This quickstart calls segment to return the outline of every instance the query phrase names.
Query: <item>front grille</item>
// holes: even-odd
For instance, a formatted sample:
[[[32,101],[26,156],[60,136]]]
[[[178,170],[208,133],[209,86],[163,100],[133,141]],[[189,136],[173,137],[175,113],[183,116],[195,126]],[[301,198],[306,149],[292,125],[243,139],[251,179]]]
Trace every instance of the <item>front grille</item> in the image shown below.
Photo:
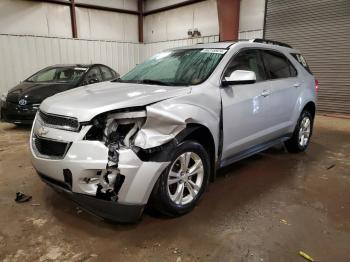
[[[64,158],[65,155],[69,148],[70,144],[71,143],[64,142],[60,142],[36,137],[33,138],[34,149],[42,156],[44,156],[54,158]]]
[[[41,119],[45,125],[50,127],[72,131],[78,131],[79,129],[79,123],[77,119],[69,117],[47,114],[41,111],[39,111],[39,115]]]

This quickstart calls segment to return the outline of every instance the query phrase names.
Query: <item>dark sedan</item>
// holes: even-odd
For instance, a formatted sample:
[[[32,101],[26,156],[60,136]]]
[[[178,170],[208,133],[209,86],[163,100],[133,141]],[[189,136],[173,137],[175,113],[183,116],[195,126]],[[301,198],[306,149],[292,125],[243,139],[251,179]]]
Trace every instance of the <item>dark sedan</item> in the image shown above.
[[[1,120],[16,124],[31,124],[35,116],[37,110],[44,99],[57,93],[62,92],[77,87],[104,81],[108,81],[119,78],[119,74],[112,69],[104,65],[98,64],[82,65],[76,64],[74,65],[57,65],[48,67],[38,72],[30,77],[1,96]]]

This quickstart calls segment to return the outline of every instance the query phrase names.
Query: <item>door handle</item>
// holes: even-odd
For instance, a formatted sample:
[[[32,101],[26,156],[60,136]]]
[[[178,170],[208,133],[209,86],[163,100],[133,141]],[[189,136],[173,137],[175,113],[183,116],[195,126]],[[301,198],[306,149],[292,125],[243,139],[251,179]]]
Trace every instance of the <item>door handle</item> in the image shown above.
[[[297,88],[300,87],[300,83],[297,83],[293,84],[293,87]]]
[[[261,96],[266,97],[270,95],[272,93],[268,90],[263,90],[263,93],[262,91]]]

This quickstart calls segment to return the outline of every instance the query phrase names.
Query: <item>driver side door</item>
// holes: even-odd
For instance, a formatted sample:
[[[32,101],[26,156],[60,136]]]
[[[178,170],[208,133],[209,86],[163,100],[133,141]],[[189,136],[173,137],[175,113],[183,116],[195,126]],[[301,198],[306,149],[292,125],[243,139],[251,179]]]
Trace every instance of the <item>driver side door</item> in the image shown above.
[[[229,85],[220,89],[222,102],[223,118],[223,145],[222,158],[224,162],[239,153],[250,148],[255,145],[265,142],[265,138],[263,134],[267,127],[265,117],[264,100],[269,91],[269,82],[267,79],[260,51],[256,49],[245,49],[234,55],[224,71],[223,77],[229,77],[234,71],[239,70],[253,71],[257,77],[255,83]]]

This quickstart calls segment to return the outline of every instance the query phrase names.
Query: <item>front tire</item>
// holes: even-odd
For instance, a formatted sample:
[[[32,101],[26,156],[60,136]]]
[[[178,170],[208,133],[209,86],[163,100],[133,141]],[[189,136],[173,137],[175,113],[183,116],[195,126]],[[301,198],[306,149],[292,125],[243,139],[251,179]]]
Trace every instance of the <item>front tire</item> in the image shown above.
[[[203,194],[207,186],[209,180],[210,166],[210,159],[208,154],[202,145],[194,141],[184,141],[173,151],[171,158],[171,162],[167,168],[163,172],[156,183],[150,198],[150,204],[151,208],[165,215],[174,217],[182,215],[192,210]]]
[[[305,151],[308,146],[309,145],[312,134],[313,126],[313,116],[309,111],[305,110],[301,113],[301,114],[299,118],[295,129],[293,133],[293,136],[285,142],[285,145],[288,151],[292,153],[297,153]]]

